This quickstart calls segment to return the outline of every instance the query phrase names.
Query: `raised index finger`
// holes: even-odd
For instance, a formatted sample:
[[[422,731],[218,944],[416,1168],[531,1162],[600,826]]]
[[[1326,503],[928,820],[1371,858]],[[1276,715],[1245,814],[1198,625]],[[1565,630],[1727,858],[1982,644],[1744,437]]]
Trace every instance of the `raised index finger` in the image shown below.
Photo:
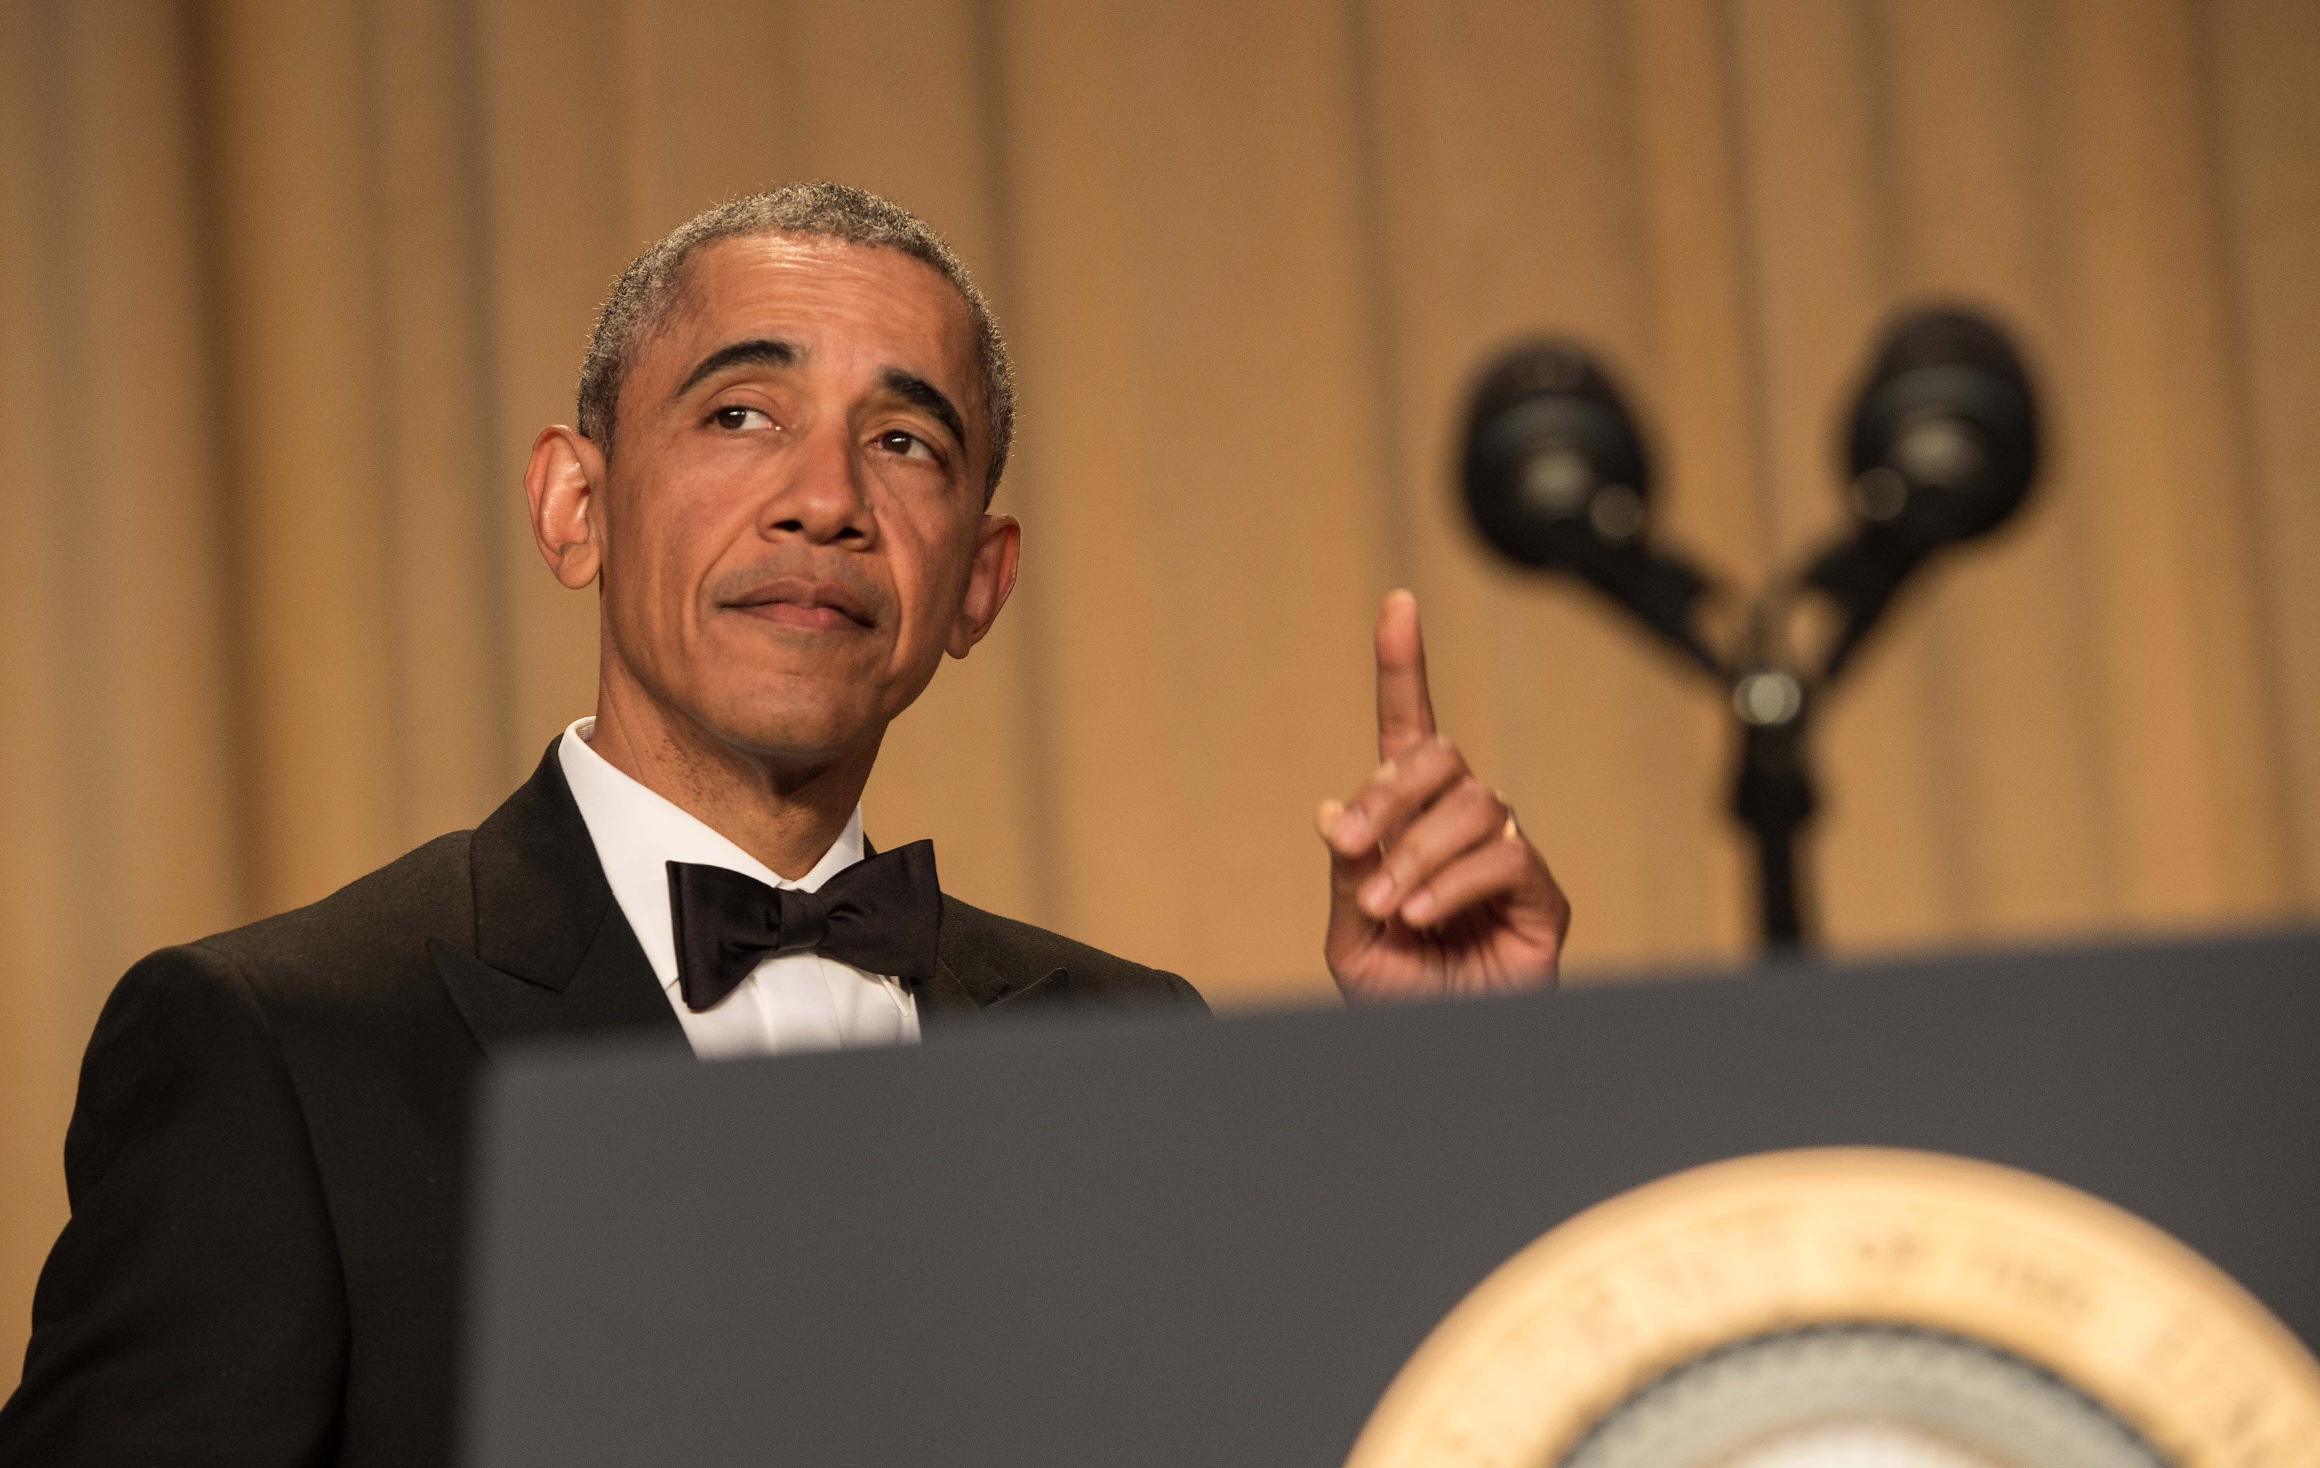
[[[1427,681],[1422,640],[1415,596],[1405,589],[1389,592],[1381,609],[1376,634],[1378,745],[1381,760],[1396,759],[1435,735],[1436,727]]]

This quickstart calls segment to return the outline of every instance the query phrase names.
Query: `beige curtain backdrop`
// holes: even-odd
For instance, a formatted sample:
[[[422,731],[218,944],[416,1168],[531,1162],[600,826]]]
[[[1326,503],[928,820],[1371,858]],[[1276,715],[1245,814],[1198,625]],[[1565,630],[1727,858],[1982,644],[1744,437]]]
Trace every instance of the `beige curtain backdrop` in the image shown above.
[[[141,952],[303,902],[495,804],[593,695],[594,604],[548,578],[523,529],[517,468],[537,427],[565,419],[584,330],[609,277],[648,239],[718,198],[776,180],[827,175],[890,193],[944,229],[991,289],[1020,359],[1026,416],[1003,506],[1027,523],[1024,583],[995,636],[894,729],[868,802],[878,839],[937,838],[947,885],[969,899],[1189,975],[1225,1005],[1321,998],[1322,864],[1309,816],[1372,764],[1368,625],[1382,591],[1419,590],[1442,718],[1548,850],[1574,899],[1573,975],[1736,958],[1748,945],[1747,867],[1721,813],[1728,743],[1712,699],[1584,596],[1487,561],[1450,500],[1454,420],[1478,357],[1520,332],[1575,332],[1607,354],[1653,425],[1668,533],[1748,584],[1834,525],[1833,423],[1876,324],[1912,298],[1969,296],[2014,324],[2049,390],[2054,466],[2026,522],[1910,596],[1821,731],[1829,789],[1815,860],[1830,940],[1845,951],[2277,921],[2320,904],[2320,12],[2309,0],[1525,0],[1389,4],[1280,0],[1098,6],[1077,0],[321,0],[203,4],[0,1],[0,1110],[0,1383],[13,1380],[36,1264],[66,1212],[58,1158],[79,1053],[110,982]]]

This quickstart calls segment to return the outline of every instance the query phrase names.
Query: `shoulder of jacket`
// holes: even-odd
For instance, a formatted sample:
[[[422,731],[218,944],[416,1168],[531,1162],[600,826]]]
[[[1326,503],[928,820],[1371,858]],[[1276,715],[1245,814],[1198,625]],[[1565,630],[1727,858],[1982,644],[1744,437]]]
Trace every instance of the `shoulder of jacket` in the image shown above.
[[[283,982],[372,972],[399,959],[424,961],[427,940],[434,938],[465,948],[473,943],[473,898],[468,859],[470,831],[440,836],[312,903],[187,944],[231,962],[248,984],[262,991]]]
[[[947,951],[955,945],[986,959],[1003,959],[1017,973],[1032,974],[1060,968],[1069,971],[1073,991],[1084,994],[1101,990],[1125,998],[1149,998],[1189,1004],[1201,1004],[1196,988],[1180,976],[1131,961],[1041,927],[983,910],[945,894],[943,945]]]

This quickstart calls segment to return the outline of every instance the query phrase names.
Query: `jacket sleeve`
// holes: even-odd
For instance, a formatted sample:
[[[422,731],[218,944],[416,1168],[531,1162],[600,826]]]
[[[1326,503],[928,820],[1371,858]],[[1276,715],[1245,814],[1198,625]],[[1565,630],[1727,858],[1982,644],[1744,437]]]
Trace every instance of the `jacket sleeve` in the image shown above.
[[[71,1214],[35,1288],[32,1334],[21,1385],[0,1413],[0,1462],[19,1468],[93,1464],[272,1468],[329,1462],[339,1414],[349,1332],[341,1270],[301,1110],[258,1003],[228,954],[189,946],[156,953],[128,971],[103,1009],[85,1058],[64,1157]]]

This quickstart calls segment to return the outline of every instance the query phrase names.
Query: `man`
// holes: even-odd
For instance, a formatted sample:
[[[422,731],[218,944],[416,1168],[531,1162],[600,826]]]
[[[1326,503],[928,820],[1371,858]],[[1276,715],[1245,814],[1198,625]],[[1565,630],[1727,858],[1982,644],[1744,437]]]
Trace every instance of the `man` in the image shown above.
[[[629,267],[602,311],[582,375],[577,426],[540,433],[524,480],[539,549],[562,584],[600,593],[600,686],[596,710],[552,744],[534,776],[475,831],[441,838],[312,906],[143,960],[120,982],[93,1035],[65,1154],[74,1213],[41,1277],[23,1385],[0,1414],[0,1460],[10,1464],[433,1464],[447,1458],[464,1102],[478,1062],[540,1037],[619,1032],[685,1042],[701,1056],[903,1041],[1045,1006],[1200,1005],[1186,982],[940,896],[926,843],[874,854],[857,810],[886,726],[925,688],[943,654],[964,658],[995,622],[1014,582],[1020,528],[987,508],[1008,454],[1013,386],[991,313],[946,246],[904,210],[853,189],[806,184],[724,205],[685,225]],[[1423,996],[1551,982],[1568,911],[1543,861],[1431,723],[1414,604],[1397,593],[1378,623],[1380,770],[1349,799],[1320,809],[1334,893],[1324,956],[1349,997]]]

